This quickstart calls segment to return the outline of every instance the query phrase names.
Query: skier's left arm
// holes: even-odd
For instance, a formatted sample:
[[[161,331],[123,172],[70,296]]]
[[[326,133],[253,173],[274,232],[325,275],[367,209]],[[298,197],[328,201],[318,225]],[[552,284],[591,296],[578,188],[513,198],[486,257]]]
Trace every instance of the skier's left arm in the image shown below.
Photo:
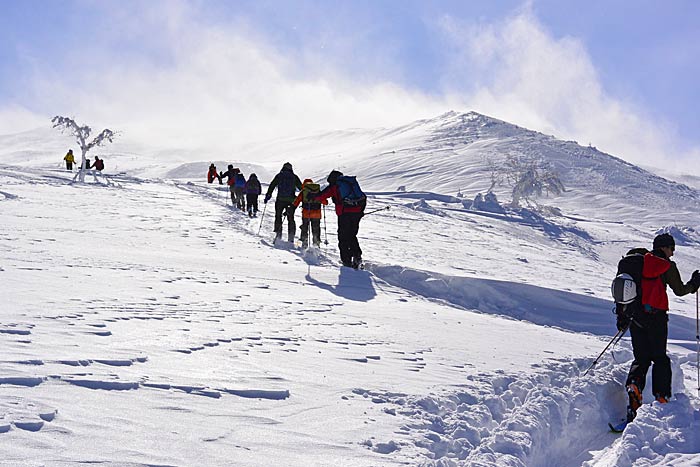
[[[279,177],[280,176],[276,175],[271,182],[268,188],[267,192],[265,196],[264,201],[266,204],[271,198],[272,194],[278,183],[278,179]]]
[[[679,272],[675,262],[671,261],[670,260],[671,266],[662,276],[663,281],[671,288],[676,296],[682,296],[696,292],[698,288],[696,284],[700,279],[695,279],[696,277],[700,277],[700,274],[693,274],[693,278],[686,284],[683,283]]]
[[[337,191],[337,187],[334,183],[334,185],[330,185],[328,186],[323,190],[319,193],[313,196],[315,198],[321,202],[325,204],[328,204],[327,199],[333,197]]]

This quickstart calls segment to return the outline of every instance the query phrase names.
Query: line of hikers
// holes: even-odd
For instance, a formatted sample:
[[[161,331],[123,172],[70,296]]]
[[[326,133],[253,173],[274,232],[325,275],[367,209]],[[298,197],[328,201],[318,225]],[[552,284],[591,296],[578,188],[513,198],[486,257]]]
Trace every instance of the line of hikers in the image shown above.
[[[249,217],[257,217],[258,207],[258,197],[261,193],[261,185],[255,173],[251,174],[247,180],[241,172],[239,168],[234,168],[232,164],[229,164],[226,172],[218,172],[214,164],[212,163],[207,174],[207,182],[212,184],[214,180],[218,180],[219,184],[223,185],[223,179],[227,177],[227,184],[229,188],[232,204],[242,211],[247,211]]]
[[[104,168],[104,161],[97,156],[93,157],[95,159],[91,166],[90,159],[86,158],[85,161],[85,169],[92,169],[101,172]],[[77,164],[72,149],[69,150],[63,159],[66,164],[66,170],[71,171],[75,163],[80,170],[80,164]]]
[[[266,205],[276,189],[274,228],[276,241],[282,238],[283,218],[287,218],[288,241],[293,243],[296,232],[295,212],[298,205],[302,206],[301,240],[303,248],[308,248],[310,232],[313,246],[321,246],[321,232],[322,206],[327,205],[329,197],[333,200],[338,221],[338,245],[342,264],[357,269],[362,263],[362,252],[357,237],[360,221],[364,214],[366,203],[366,198],[355,177],[345,176],[337,170],[331,171],[327,178],[328,186],[321,191],[319,184],[310,179],[305,179],[303,183],[293,171],[292,163],[286,162],[270,183],[264,199]],[[257,200],[261,187],[256,175],[252,173],[247,182],[240,171],[229,164],[227,172],[218,173],[212,162],[207,175],[208,184],[218,178],[220,185],[224,176],[228,177],[228,184],[231,188],[232,202],[241,209],[245,211],[245,204],[241,197],[245,194],[247,198],[249,216],[255,217],[258,211]]]

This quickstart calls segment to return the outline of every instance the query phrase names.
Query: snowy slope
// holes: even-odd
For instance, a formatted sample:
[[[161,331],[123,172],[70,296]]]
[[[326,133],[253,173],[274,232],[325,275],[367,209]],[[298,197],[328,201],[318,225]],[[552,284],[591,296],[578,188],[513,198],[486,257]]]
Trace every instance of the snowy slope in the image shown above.
[[[552,199],[548,203],[566,210],[567,214],[653,227],[667,219],[669,210],[676,214],[675,221],[684,227],[696,220],[695,214],[700,207],[700,192],[695,188],[661,177],[594,148],[581,146],[572,141],[564,141],[474,112],[463,113],[449,112],[431,119],[421,120],[396,128],[350,129],[296,138],[287,138],[231,148],[229,154],[203,148],[187,150],[155,148],[130,141],[128,134],[120,136],[116,144],[94,150],[106,158],[112,171],[153,178],[200,178],[212,161],[222,171],[228,162],[245,169],[244,173],[257,172],[263,181],[274,175],[285,161],[291,161],[301,176],[322,180],[332,168],[361,175],[366,188],[377,191],[392,191],[403,185],[412,192],[425,191],[453,196],[461,192],[471,196],[488,188],[490,183],[487,160],[499,161],[509,154],[533,156],[549,162],[558,172],[568,191]],[[62,156],[73,143],[69,137],[48,128],[16,135],[0,136],[0,156],[8,163],[15,164],[30,160],[59,167]],[[509,189],[505,186],[495,189],[500,199],[510,201]]]
[[[591,150],[589,158],[551,151],[552,162],[568,157],[574,166],[564,172],[570,192],[548,202],[562,208],[563,217],[544,218],[533,212],[470,205],[484,174],[481,153],[515,148],[570,147],[567,143],[473,114],[450,114],[391,130],[351,130],[240,149],[228,162],[274,173],[281,162],[291,159],[300,174],[323,174],[333,166],[359,175],[370,193],[370,209],[390,207],[363,219],[360,236],[368,268],[362,272],[337,267],[335,218],[329,211],[321,256],[305,255],[293,248],[268,246],[272,217],[250,219],[230,207],[225,190],[186,177],[197,172],[191,155],[126,146],[112,153],[115,167],[128,160],[131,173],[88,179],[85,185],[73,184],[71,174],[55,169],[64,140],[25,134],[2,138],[6,156],[0,170],[0,342],[4,348],[0,381],[0,465],[299,465],[432,465],[587,466],[696,465],[700,453],[698,396],[695,375],[695,297],[672,298],[670,338],[676,398],[668,405],[647,404],[622,436],[608,433],[606,424],[623,416],[625,403],[622,386],[632,354],[626,338],[588,376],[581,376],[615,331],[607,290],[618,257],[629,247],[648,244],[655,230],[683,219],[683,226],[699,226],[698,217],[676,203],[676,197],[693,191]],[[632,203],[634,191],[613,185],[641,173],[653,186],[650,196],[667,208],[659,212]],[[674,230],[680,239],[676,260],[685,278],[700,262],[694,230]],[[607,163],[610,187],[594,197],[605,202],[590,206],[589,179],[576,174],[604,171]],[[623,212],[645,214],[621,221]],[[407,185],[405,193],[385,189]],[[468,198],[452,197],[459,188]]]
[[[473,112],[462,114],[450,111],[433,119],[417,121],[402,127],[387,129],[350,130],[294,139],[267,142],[241,149],[249,159],[281,163],[288,158],[316,179],[335,167],[349,173],[361,174],[367,187],[378,191],[395,190],[402,185],[413,191],[429,191],[452,195],[462,192],[473,194],[488,189],[490,181],[485,160],[499,161],[508,154],[519,154],[539,157],[551,163],[560,175],[568,192],[550,202],[575,214],[596,218],[601,214],[610,216],[607,220],[658,223],[669,208],[678,214],[680,223],[692,218],[700,206],[700,196],[696,190],[653,174],[591,147],[583,147],[572,141],[564,141]],[[500,197],[509,198],[508,189],[495,190]]]

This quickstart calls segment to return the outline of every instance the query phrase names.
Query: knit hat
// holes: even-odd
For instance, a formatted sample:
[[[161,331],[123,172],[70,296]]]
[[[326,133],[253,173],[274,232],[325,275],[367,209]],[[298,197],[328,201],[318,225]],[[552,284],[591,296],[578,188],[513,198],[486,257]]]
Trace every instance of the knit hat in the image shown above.
[[[657,249],[663,247],[670,247],[675,248],[675,241],[672,235],[668,233],[662,233],[654,238],[653,245],[653,249]]]
[[[288,162],[287,162],[283,164],[283,169],[286,170],[292,170],[292,164]]]
[[[342,177],[343,173],[341,172],[336,170],[332,170],[328,176],[326,181],[330,184],[334,184],[341,175]]]

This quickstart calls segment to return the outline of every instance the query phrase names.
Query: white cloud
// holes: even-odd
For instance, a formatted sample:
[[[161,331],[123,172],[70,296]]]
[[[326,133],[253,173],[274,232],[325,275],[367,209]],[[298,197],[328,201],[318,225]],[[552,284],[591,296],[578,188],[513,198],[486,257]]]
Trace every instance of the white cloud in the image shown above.
[[[527,9],[497,24],[477,25],[465,24],[448,17],[443,19],[442,27],[453,47],[452,65],[449,69],[445,83],[450,92],[461,97],[465,105],[484,113],[565,139],[574,139],[585,145],[590,143],[602,150],[638,163],[656,166],[670,166],[691,160],[692,153],[678,156],[674,132],[671,126],[637,104],[607,94],[583,43],[573,37],[553,38]]]
[[[285,135],[299,135],[317,130],[402,124],[416,118],[432,116],[447,109],[447,105],[387,82],[360,85],[332,70],[307,69],[309,63],[321,64],[313,59],[298,62],[299,57],[284,56],[242,22],[222,27],[200,22],[188,3],[158,3],[160,16],[146,10],[140,19],[131,18],[127,30],[131,35],[149,28],[153,31],[152,43],[164,46],[163,59],[155,63],[129,57],[114,57],[93,60],[91,69],[83,71],[77,86],[74,78],[61,79],[55,75],[35,78],[37,92],[46,107],[54,112],[77,116],[78,120],[123,131],[126,137],[157,144],[169,144],[188,147],[228,147],[232,144]],[[79,62],[85,51],[76,51],[75,62]]]

